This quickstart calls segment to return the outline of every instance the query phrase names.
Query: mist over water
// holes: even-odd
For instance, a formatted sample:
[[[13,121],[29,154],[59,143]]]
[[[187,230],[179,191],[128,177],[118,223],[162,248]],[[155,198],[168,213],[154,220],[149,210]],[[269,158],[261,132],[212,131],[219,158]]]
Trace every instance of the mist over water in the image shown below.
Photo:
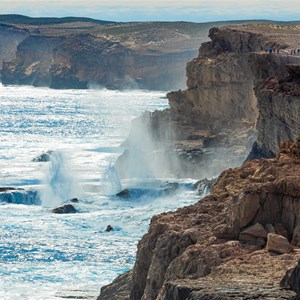
[[[49,169],[44,180],[44,187],[40,191],[40,196],[43,206],[46,207],[53,208],[73,198],[77,197],[81,197],[82,193],[77,176],[67,161],[66,154],[60,151],[54,151],[50,156],[50,160]]]
[[[162,178],[178,177],[176,173],[179,173],[180,169],[180,162],[178,157],[175,153],[173,143],[171,147],[167,146],[176,134],[175,129],[165,124],[168,127],[162,126],[156,126],[154,129],[154,124],[152,118],[152,113],[147,111],[140,117],[133,120],[129,137],[128,138],[125,143],[126,150],[122,156],[117,160],[116,167],[122,178],[153,178],[157,179]]]
[[[107,173],[109,181],[111,185],[111,194],[113,194],[115,195],[121,192],[122,190],[122,186],[119,175],[115,167],[115,166],[110,164],[107,170]]]
[[[38,202],[22,202],[26,197],[19,197],[20,204],[4,202],[0,199],[0,298],[8,300],[23,299],[38,300],[42,299],[53,300],[78,298],[95,299],[99,292],[101,286],[110,282],[118,275],[133,267],[137,242],[148,229],[150,219],[153,215],[195,202],[200,198],[192,188],[193,183],[185,180],[179,181],[172,185],[174,179],[152,172],[151,167],[153,160],[143,164],[134,157],[132,163],[138,166],[140,170],[149,169],[146,173],[137,178],[118,178],[118,174],[112,171],[110,179],[107,173],[124,149],[120,146],[129,134],[131,120],[146,110],[164,109],[168,106],[164,92],[89,90],[72,90],[60,91],[28,87],[0,87],[0,186],[12,186],[32,191],[39,191],[42,199],[42,205],[31,205]],[[74,204],[79,213],[64,215],[51,214],[51,208],[65,202],[74,197],[79,198],[79,203]],[[33,159],[49,150],[54,151],[50,162],[34,162]],[[115,197],[115,192],[120,191],[120,183],[122,189],[128,188],[130,193],[128,198]],[[105,233],[106,225],[111,225],[115,231]],[[144,133],[140,131],[140,143],[144,142]],[[160,147],[150,146],[156,151]]]

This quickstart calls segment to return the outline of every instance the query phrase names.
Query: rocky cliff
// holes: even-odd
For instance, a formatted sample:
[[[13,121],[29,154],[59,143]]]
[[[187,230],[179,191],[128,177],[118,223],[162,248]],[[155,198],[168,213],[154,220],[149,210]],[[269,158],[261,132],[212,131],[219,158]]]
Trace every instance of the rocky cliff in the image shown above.
[[[164,22],[121,23],[103,21],[84,18],[31,18],[15,15],[0,16],[0,20],[6,28],[6,36],[1,31],[0,38],[0,49],[0,65],[4,62],[2,73],[2,80],[4,84],[31,84],[37,86],[49,86],[53,88],[84,88],[102,86],[114,89],[131,88],[140,88],[160,90],[171,90],[185,87],[186,79],[184,70],[187,62],[195,57],[200,43],[208,40],[207,35],[209,27],[229,24],[258,23],[253,21],[206,23]],[[8,46],[8,38],[15,41],[14,47]],[[1,55],[1,48],[5,49],[5,57]],[[190,79],[189,86],[194,85]]]
[[[298,92],[299,78],[297,66],[300,58],[299,53],[291,54],[292,50],[297,49],[298,27],[287,28],[283,26],[265,25],[212,28],[209,32],[210,42],[203,43],[200,49],[198,57],[189,62],[186,69],[187,79],[187,89],[168,93],[170,108],[164,111],[144,115],[139,122],[140,126],[147,124],[147,128],[154,142],[159,144],[155,149],[160,149],[161,157],[156,160],[165,160],[166,169],[177,176],[201,178],[207,176],[217,176],[224,168],[240,165],[246,158],[254,144],[248,159],[264,157],[274,157],[282,141],[296,138],[299,131],[300,121],[299,117]],[[136,143],[134,139],[135,135],[130,134],[127,144],[129,151],[117,161],[117,166],[120,173],[123,177],[139,175],[129,170],[130,152]],[[175,154],[166,157],[165,152]],[[265,51],[272,48],[272,53]]]
[[[257,140],[248,159],[264,156],[274,157],[279,150],[277,158],[248,161],[240,168],[224,170],[214,185],[211,194],[194,205],[153,217],[149,231],[138,244],[137,258],[133,271],[119,278],[108,287],[103,287],[99,299],[127,299],[136,300],[163,299],[167,300],[234,299],[297,299],[294,292],[280,289],[279,283],[288,268],[294,265],[299,258],[299,220],[300,180],[299,98],[299,57],[294,52],[299,38],[299,28],[289,28],[273,26],[246,26],[237,28],[216,28],[210,30],[211,42],[202,45],[198,57],[187,65],[188,90],[169,93],[170,109],[163,112],[155,112],[135,121],[139,124],[148,124],[146,127],[155,141],[167,140],[170,149],[175,146],[177,154],[184,153],[190,156],[184,166],[201,174],[206,168],[216,173],[226,166],[226,156],[229,165],[240,164],[250,150],[246,145],[254,142],[257,133]],[[134,132],[128,139],[129,150],[119,161],[121,172],[126,156],[130,158],[130,146],[136,136]],[[124,294],[114,293],[114,284]],[[279,147],[282,142],[292,138],[295,142],[285,142]],[[216,152],[222,159],[216,160]],[[127,284],[122,288],[124,277]],[[272,48],[272,54],[265,51]]]
[[[266,156],[274,156],[281,142],[290,139],[295,139],[300,131],[299,104],[299,74],[300,56],[270,56],[266,54],[258,54],[253,57],[254,72],[259,74],[255,89],[255,93],[257,97],[259,113],[257,128],[258,134],[256,148],[249,154],[250,158],[256,158],[256,152],[270,153]]]
[[[183,51],[178,53],[154,54],[141,55],[135,51],[119,43],[102,36],[98,37],[90,34],[78,34],[73,36],[63,37],[32,35],[20,43],[17,48],[15,60],[3,63],[2,78],[3,84],[28,84],[36,86],[48,86],[52,88],[87,88],[90,86],[101,86],[109,88],[132,88],[165,89],[170,87],[174,87],[183,82],[183,74],[182,70],[186,62],[194,55],[195,51]],[[157,70],[160,65],[160,71]]]
[[[136,261],[132,274],[128,273],[131,289],[125,284],[127,293],[119,286],[124,277],[117,279],[111,286],[103,288],[99,299],[166,299],[170,300],[197,299],[292,299],[294,292],[279,289],[279,283],[287,269],[294,265],[300,257],[298,248],[300,244],[299,233],[300,224],[298,218],[300,207],[300,138],[295,143],[289,142],[283,144],[276,159],[264,159],[247,162],[240,168],[226,170],[219,177],[212,189],[212,193],[194,205],[179,209],[175,212],[165,213],[152,218],[149,231],[139,243]],[[266,243],[273,236],[281,236],[289,246],[282,253],[280,246],[271,249]],[[287,240],[294,244],[295,250],[288,244]],[[119,287],[116,295],[114,284]]]
[[[17,48],[18,44],[26,38],[29,34],[30,33],[26,30],[18,28],[12,25],[2,24],[0,22],[0,42],[1,40],[0,47],[0,62],[7,62],[12,60],[16,58],[15,55]],[[2,63],[0,63],[0,71],[2,68]]]
[[[165,90],[183,87],[185,83],[184,69],[187,62],[195,56],[200,41],[207,40],[207,26],[202,24],[182,23],[146,23],[102,24],[81,21],[56,24],[54,19],[52,24],[43,25],[42,19],[38,25],[22,24],[3,24],[9,28],[0,34],[0,44],[9,46],[0,51],[0,61],[3,65],[2,72],[2,84],[27,84],[37,86],[48,86],[52,88],[72,88],[105,87],[114,89],[131,88],[139,88],[157,90]],[[8,43],[8,38],[15,41],[14,48]]]

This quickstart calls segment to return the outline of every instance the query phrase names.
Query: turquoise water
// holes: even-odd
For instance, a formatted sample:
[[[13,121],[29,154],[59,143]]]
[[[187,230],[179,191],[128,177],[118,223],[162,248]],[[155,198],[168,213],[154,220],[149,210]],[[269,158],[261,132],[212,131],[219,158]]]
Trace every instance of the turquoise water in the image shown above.
[[[102,285],[107,284],[119,274],[130,269],[134,264],[137,242],[148,229],[150,218],[158,213],[192,203],[199,199],[192,187],[192,180],[178,181],[179,187],[176,194],[166,195],[161,187],[167,180],[174,182],[174,178],[140,178],[121,181],[122,188],[130,188],[132,197],[124,199],[115,196],[107,171],[124,149],[119,146],[128,135],[131,120],[146,110],[152,111],[168,107],[164,92],[89,90],[73,90],[59,91],[47,89],[27,87],[0,87],[0,186],[11,186],[23,188],[38,193],[36,205],[29,205],[25,197],[19,197],[19,204],[9,203],[2,196],[0,206],[0,299],[62,299],[82,296],[88,299],[95,299]],[[79,213],[64,215],[52,214],[50,209],[73,197],[78,197],[80,201],[74,204]],[[33,158],[48,150],[54,150],[57,154],[56,159],[49,162],[32,162]],[[115,230],[110,232],[105,232],[107,225],[111,225]]]

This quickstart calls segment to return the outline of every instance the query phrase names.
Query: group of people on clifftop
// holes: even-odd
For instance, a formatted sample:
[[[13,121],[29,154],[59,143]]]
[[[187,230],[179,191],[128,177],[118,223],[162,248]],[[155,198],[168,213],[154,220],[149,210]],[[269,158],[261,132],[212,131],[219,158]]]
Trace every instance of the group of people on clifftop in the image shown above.
[[[270,47],[266,49],[266,52],[271,54],[272,53],[280,53],[279,50],[279,48],[274,48],[274,49]]]
[[[266,49],[266,52],[271,54],[274,53],[278,53],[276,54],[282,53],[287,55],[291,54],[289,55],[300,55],[300,48],[297,49],[283,50],[280,51],[280,50],[279,46],[278,48],[274,48],[270,47]]]

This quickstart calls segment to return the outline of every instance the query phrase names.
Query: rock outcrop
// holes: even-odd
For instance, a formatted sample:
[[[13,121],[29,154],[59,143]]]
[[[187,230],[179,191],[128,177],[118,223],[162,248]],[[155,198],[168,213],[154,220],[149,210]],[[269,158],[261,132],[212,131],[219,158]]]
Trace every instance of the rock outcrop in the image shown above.
[[[299,107],[299,98],[300,94],[299,89],[299,75],[293,72],[292,65],[284,63],[286,70],[285,78],[279,75],[270,79],[259,82],[256,87],[256,93],[258,101],[259,115],[257,128],[258,132],[257,142],[258,148],[267,149],[273,152],[273,155],[277,150],[279,145],[282,141],[296,138],[300,130]],[[300,56],[292,60],[297,61],[300,65]],[[290,59],[286,62],[290,63]]]
[[[265,159],[249,161],[239,168],[226,170],[221,174],[212,188],[211,194],[192,206],[181,208],[174,212],[164,213],[152,218],[149,231],[139,243],[136,261],[131,278],[132,284],[130,299],[134,300],[167,299],[248,299],[268,297],[279,299],[292,299],[293,292],[284,291],[279,288],[279,283],[288,268],[292,267],[300,256],[299,250],[292,252],[292,247],[288,244],[290,254],[275,256],[269,253],[265,246],[267,238],[267,230],[276,230],[277,234],[286,232],[289,242],[299,227],[300,197],[300,139],[293,143],[288,142],[283,144],[279,154],[275,159]],[[112,291],[109,299],[117,299]],[[129,297],[127,288],[127,293],[125,299]]]
[[[32,205],[40,205],[41,201],[39,197],[39,194],[37,190],[27,189],[11,187],[0,187],[0,204],[1,202],[17,204]]]

